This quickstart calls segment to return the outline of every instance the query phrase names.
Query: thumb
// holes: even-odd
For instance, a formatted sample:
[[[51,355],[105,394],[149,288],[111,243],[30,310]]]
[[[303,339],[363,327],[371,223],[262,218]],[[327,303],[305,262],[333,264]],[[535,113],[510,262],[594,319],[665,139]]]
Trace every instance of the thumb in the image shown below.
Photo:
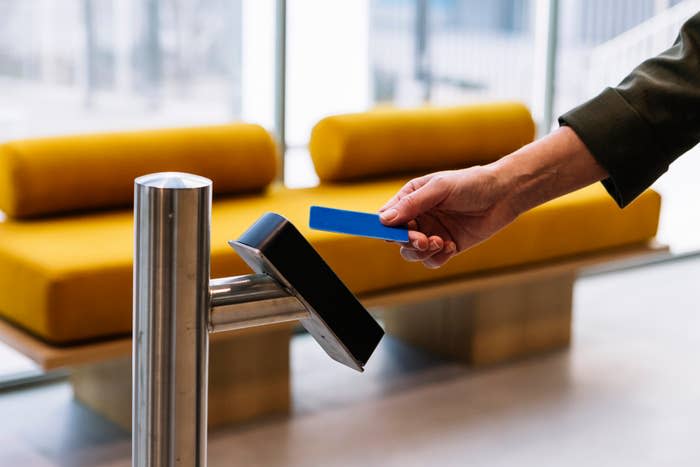
[[[399,225],[404,224],[431,209],[444,200],[448,190],[442,178],[433,178],[427,184],[403,197],[394,205],[380,214],[380,219],[382,223],[389,225]]]

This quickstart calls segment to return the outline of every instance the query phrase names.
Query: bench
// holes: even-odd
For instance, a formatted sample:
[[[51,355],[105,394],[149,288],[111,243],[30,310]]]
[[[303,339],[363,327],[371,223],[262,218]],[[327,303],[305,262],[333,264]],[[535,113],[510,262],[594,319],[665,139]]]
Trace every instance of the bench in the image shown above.
[[[322,183],[314,188],[290,189],[273,183],[276,153],[270,135],[255,125],[236,124],[214,127],[55,138],[8,143],[0,147],[0,202],[8,217],[0,226],[0,338],[38,363],[44,369],[71,368],[70,379],[76,398],[125,428],[130,426],[133,213],[130,208],[133,178],[146,173],[167,170],[190,171],[213,179],[215,193],[212,218],[212,278],[250,273],[247,267],[226,245],[266,211],[276,211],[292,221],[360,300],[383,319],[387,332],[424,349],[474,365],[493,364],[565,347],[570,343],[572,289],[580,270],[619,259],[665,254],[665,248],[654,243],[661,198],[650,189],[623,211],[619,209],[600,186],[591,186],[531,210],[501,232],[436,271],[402,261],[394,244],[309,230],[308,207],[313,204],[374,212],[411,177],[393,173],[390,150],[364,163],[358,155],[352,163],[370,167],[364,171],[347,164],[346,155],[356,150],[366,156],[368,144],[383,147],[380,136],[407,127],[404,120],[428,122],[410,130],[402,142],[401,154],[415,171],[485,162],[518,148],[535,134],[528,112],[516,103],[422,112],[387,111],[326,119],[313,131],[311,149]],[[210,352],[209,423],[214,426],[290,410],[289,343],[293,329],[287,323],[212,336]],[[436,161],[419,157],[427,151],[421,129],[458,131],[458,135],[440,135],[430,156],[446,154]],[[452,138],[472,140],[478,136],[482,141],[495,141],[489,149],[452,146],[440,152],[440,142]],[[506,126],[511,136],[490,137]],[[478,160],[455,160],[466,152]],[[349,179],[337,179],[339,171],[350,174]],[[464,138],[465,126],[474,134]]]

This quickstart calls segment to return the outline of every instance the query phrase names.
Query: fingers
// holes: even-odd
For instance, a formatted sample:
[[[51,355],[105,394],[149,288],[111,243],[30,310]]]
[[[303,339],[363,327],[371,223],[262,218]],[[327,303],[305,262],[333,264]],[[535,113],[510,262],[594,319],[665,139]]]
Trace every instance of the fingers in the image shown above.
[[[430,240],[426,234],[417,230],[408,230],[409,245],[414,249],[420,251],[424,251],[429,249],[430,245]]]
[[[381,222],[388,225],[400,225],[418,217],[425,212],[439,204],[449,193],[443,178],[438,177],[434,177],[429,179],[426,183],[413,191],[408,187],[407,193],[403,194],[405,187],[396,195],[397,201],[393,204],[388,203],[388,207],[380,213],[380,218]]]
[[[455,243],[450,240],[445,241],[441,238],[437,236],[433,236],[427,237],[419,232],[415,232],[414,236],[409,235],[410,242],[402,245],[400,251],[401,256],[407,261],[412,262],[422,262],[426,268],[435,269],[441,267],[457,254],[457,248]]]
[[[408,232],[408,242],[403,242],[392,240],[385,240],[385,242],[395,244],[407,246],[410,245],[414,241],[419,241],[419,245],[424,245],[427,243],[421,239],[424,237],[427,238],[426,235],[419,231],[418,225],[416,220],[410,220],[406,225]],[[415,246],[413,247],[416,249],[419,247]]]
[[[400,248],[400,253],[403,259],[409,262],[424,262],[430,259],[430,257],[437,253],[435,250],[420,251],[405,247]]]
[[[444,244],[443,239],[437,236],[433,236],[427,237],[424,233],[413,231],[409,231],[409,242],[402,245],[400,252],[403,258],[408,261],[417,262],[426,260],[443,249]]]
[[[431,178],[437,174],[429,174],[424,176],[413,179],[408,182],[388,201],[379,209],[379,213],[381,213],[398,203],[402,198],[419,189],[429,182]]]
[[[456,255],[457,251],[456,244],[455,246],[454,242],[448,241],[445,245],[443,249],[430,256],[430,257],[423,261],[423,263],[427,268],[434,269],[438,268],[442,266],[449,261],[452,257]]]

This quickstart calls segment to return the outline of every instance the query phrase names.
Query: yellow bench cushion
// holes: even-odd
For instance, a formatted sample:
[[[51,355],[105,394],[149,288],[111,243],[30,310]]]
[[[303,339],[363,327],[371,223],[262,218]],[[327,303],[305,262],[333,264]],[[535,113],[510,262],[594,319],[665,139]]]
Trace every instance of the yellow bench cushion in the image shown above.
[[[310,230],[307,226],[309,205],[316,204],[375,212],[406,180],[385,180],[341,186],[324,186],[300,190],[273,187],[264,194],[216,201],[213,208],[212,273],[214,277],[249,273],[248,269],[226,244],[226,240],[234,239],[265,211],[276,211],[290,219],[356,294],[436,280],[478,271],[523,264],[647,240],[655,236],[661,198],[649,190],[625,210],[619,210],[600,185],[592,186],[548,203],[525,214],[493,238],[460,256],[441,269],[430,271],[419,264],[403,262],[396,246],[379,241]],[[38,220],[0,222],[0,315],[46,340],[61,344],[128,333],[131,327],[131,305],[133,232],[131,210]]]
[[[12,218],[26,218],[70,211],[131,206],[133,199],[133,182],[136,177],[154,172],[175,171],[196,173],[214,180],[214,194],[229,194],[263,190],[274,178],[277,166],[277,151],[272,137],[264,128],[252,124],[238,123],[226,125],[55,137],[11,142],[0,145],[0,209]]]
[[[315,169],[321,182],[354,180],[402,173],[425,172],[451,168],[460,168],[494,161],[532,141],[535,135],[535,125],[527,107],[518,102],[502,102],[467,105],[456,107],[426,107],[414,109],[385,109],[368,112],[330,116],[323,119],[313,128],[309,144],[309,148]]]

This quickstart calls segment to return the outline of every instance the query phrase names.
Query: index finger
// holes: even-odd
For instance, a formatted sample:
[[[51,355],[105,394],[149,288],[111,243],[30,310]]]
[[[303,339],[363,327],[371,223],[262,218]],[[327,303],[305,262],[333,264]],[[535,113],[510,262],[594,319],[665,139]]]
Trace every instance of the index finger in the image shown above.
[[[388,209],[392,206],[399,202],[403,197],[417,190],[428,182],[432,176],[432,174],[431,174],[413,179],[408,182],[388,201],[380,208],[378,212],[380,213]]]

